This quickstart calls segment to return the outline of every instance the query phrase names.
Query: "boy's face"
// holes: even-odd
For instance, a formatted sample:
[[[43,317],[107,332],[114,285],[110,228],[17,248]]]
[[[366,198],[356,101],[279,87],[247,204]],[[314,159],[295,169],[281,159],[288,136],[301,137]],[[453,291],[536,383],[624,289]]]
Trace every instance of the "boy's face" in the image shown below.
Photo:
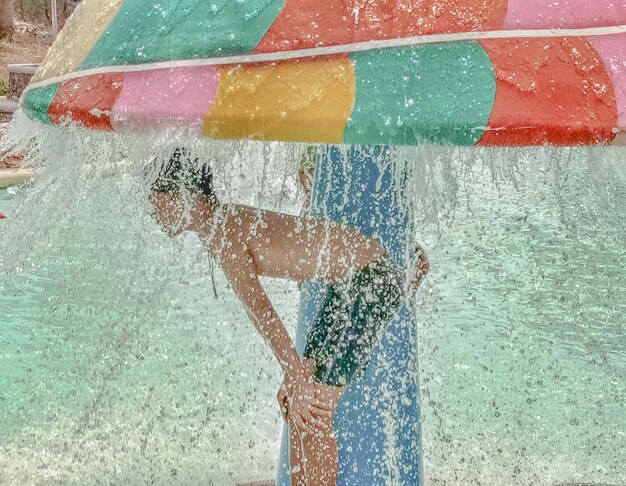
[[[188,204],[184,204],[184,200],[180,194],[176,194],[154,191],[149,198],[153,206],[152,217],[170,237],[174,237],[182,233],[188,229],[191,223],[190,208]]]

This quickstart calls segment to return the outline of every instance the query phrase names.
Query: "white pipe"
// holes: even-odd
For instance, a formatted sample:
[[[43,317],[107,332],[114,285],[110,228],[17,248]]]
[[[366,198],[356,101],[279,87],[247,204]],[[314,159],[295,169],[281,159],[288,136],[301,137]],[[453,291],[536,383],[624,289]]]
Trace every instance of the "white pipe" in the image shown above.
[[[58,15],[57,0],[51,0],[51,13],[52,27],[53,33],[55,36],[58,32]]]
[[[488,31],[475,31],[454,33],[421,35],[412,37],[380,40],[295,50],[206,58],[173,60],[139,64],[114,65],[82,70],[46,79],[29,85],[27,91],[51,84],[93,75],[114,72],[133,72],[158,69],[166,69],[215,65],[241,64],[278,61],[298,58],[311,57],[359,52],[390,48],[432,44],[437,43],[492,39],[562,37],[590,37],[626,34],[626,24],[616,26],[584,28],[560,29],[531,29]]]
[[[12,168],[8,169],[0,169],[0,189],[4,189],[13,185],[21,184],[31,179],[34,175],[34,169],[29,169]]]

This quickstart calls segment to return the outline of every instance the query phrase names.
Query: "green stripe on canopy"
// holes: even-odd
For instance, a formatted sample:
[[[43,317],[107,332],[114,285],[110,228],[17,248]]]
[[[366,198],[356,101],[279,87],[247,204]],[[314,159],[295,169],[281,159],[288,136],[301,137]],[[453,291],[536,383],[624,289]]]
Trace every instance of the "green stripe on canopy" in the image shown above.
[[[32,89],[26,92],[25,97],[22,103],[23,108],[29,118],[51,126],[53,124],[48,114],[49,108],[57,92],[60,85],[59,83],[55,83],[41,88]]]
[[[142,0],[126,0],[106,31],[83,63],[81,69],[123,64],[137,64],[163,61],[246,54],[253,51],[281,11],[285,0],[181,0],[173,2],[146,2]]]
[[[355,107],[344,134],[344,143],[359,143],[365,140],[373,144],[413,145],[420,142],[426,142],[459,145],[474,145],[481,137],[488,122],[495,96],[495,75],[491,61],[482,47],[474,42],[457,43],[389,49],[350,54],[354,63],[357,82]]]

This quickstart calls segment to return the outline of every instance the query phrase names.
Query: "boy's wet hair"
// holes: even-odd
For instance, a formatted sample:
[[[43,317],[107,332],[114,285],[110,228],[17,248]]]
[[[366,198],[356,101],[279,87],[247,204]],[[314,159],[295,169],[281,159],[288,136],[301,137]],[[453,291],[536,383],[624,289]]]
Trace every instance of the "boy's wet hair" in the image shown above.
[[[213,186],[213,176],[210,167],[206,164],[200,164],[198,158],[193,158],[188,150],[183,148],[176,148],[168,161],[160,167],[158,174],[151,187],[153,191],[169,193],[179,193],[183,191],[187,191],[193,195],[206,197],[212,201],[217,202]]]

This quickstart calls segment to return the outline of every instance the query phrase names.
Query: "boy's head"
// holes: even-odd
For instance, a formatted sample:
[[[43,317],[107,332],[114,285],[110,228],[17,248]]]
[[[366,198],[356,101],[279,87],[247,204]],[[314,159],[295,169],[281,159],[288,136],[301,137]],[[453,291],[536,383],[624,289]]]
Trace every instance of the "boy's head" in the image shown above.
[[[211,170],[208,165],[198,165],[198,158],[192,158],[186,149],[177,148],[166,163],[159,168],[157,177],[151,184],[152,193],[150,199],[154,207],[153,217],[166,233],[172,236],[176,236],[189,228],[193,222],[193,215],[198,212],[196,206],[215,206],[218,202],[213,190],[213,179]]]
[[[204,196],[212,202],[217,202],[213,187],[213,178],[211,170],[207,164],[199,165],[198,158],[192,158],[187,149],[176,148],[174,152],[166,163],[162,165],[151,187],[153,192],[157,192],[173,194],[178,194],[185,191],[195,196]]]

